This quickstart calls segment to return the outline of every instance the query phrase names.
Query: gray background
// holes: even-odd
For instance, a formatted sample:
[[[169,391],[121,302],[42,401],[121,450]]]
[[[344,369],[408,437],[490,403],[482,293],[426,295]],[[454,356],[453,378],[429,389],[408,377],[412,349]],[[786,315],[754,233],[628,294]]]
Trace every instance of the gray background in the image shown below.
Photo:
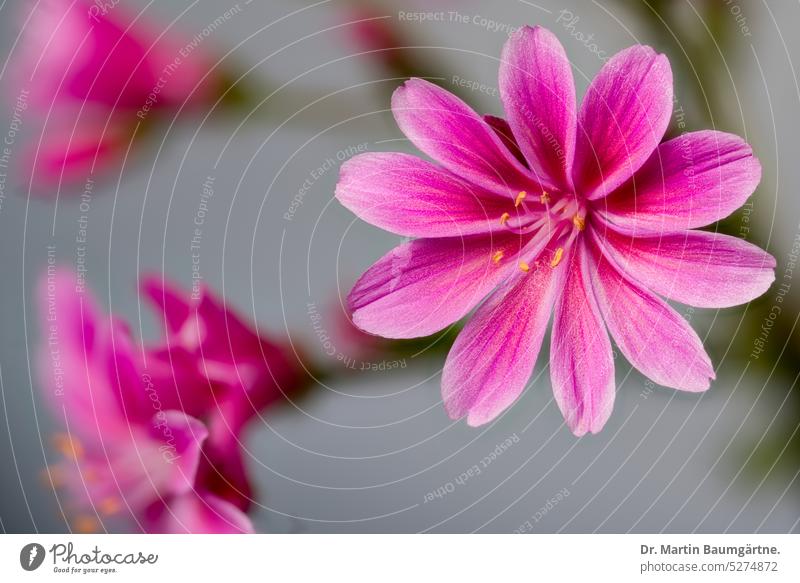
[[[792,469],[751,469],[754,446],[785,417],[783,403],[795,379],[765,363],[731,358],[726,352],[745,308],[720,311],[698,310],[691,316],[719,372],[710,392],[696,397],[656,387],[649,395],[643,378],[618,361],[618,397],[612,417],[602,434],[576,440],[562,423],[542,360],[526,394],[494,424],[477,429],[448,420],[439,397],[440,362],[413,362],[400,374],[369,372],[319,388],[308,398],[267,413],[247,433],[248,463],[258,487],[260,507],[253,516],[261,532],[511,532],[530,521],[533,532],[797,531],[800,507]],[[134,153],[125,168],[96,188],[89,215],[88,279],[104,306],[128,318],[139,335],[155,338],[155,322],[136,294],[137,272],[163,271],[188,285],[191,272],[190,239],[203,181],[213,173],[216,188],[203,234],[201,268],[206,282],[264,328],[284,333],[323,359],[307,313],[307,302],[334,307],[358,275],[400,239],[359,222],[332,199],[337,167],[316,180],[290,223],[282,217],[309,173],[344,148],[366,142],[370,150],[411,150],[387,113],[389,91],[397,85],[350,41],[337,2],[252,1],[205,42],[244,70],[255,67],[248,78],[272,89],[288,84],[249,117],[186,115]],[[8,532],[67,531],[55,496],[39,477],[51,456],[48,439],[59,428],[42,399],[30,363],[39,336],[32,290],[46,262],[46,245],[55,244],[60,263],[74,264],[78,206],[63,192],[57,201],[30,200],[24,187],[9,190],[0,210],[0,323],[0,529]],[[763,162],[764,180],[755,200],[753,217],[768,236],[781,271],[798,228],[800,173],[796,150],[800,126],[794,60],[800,55],[797,2],[741,2],[753,37],[738,36],[728,57],[736,63],[714,80],[725,99],[724,128],[747,136]],[[445,8],[514,25],[541,24],[558,34],[574,64],[579,96],[602,63],[556,21],[559,9],[568,8],[581,18],[577,27],[609,54],[636,42],[653,43],[633,12],[622,2],[531,3],[527,1],[445,3]],[[423,58],[435,59],[447,72],[494,86],[504,34],[473,25],[447,22],[404,26]],[[226,0],[160,2],[144,12],[165,26],[179,15],[175,26],[191,36],[234,5]],[[425,503],[425,494],[453,482],[512,435],[520,439],[481,472],[444,496]],[[8,55],[15,38],[14,2],[0,3],[2,57]],[[476,93],[469,100],[478,110],[501,113],[499,100]],[[398,10],[417,10],[406,4],[371,3],[396,22]],[[570,494],[542,514],[541,509],[562,490]],[[18,90],[4,81],[2,97],[12,101]],[[0,111],[0,134],[4,134],[10,110]],[[676,96],[688,108],[701,106],[680,92]],[[687,23],[696,17],[686,3]],[[787,437],[798,420],[789,419]]]

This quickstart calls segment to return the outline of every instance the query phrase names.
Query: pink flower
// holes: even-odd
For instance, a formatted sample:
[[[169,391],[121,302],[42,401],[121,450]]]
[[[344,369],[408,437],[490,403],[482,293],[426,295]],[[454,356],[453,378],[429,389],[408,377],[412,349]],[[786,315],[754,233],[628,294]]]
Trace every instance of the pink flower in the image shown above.
[[[39,147],[31,153],[35,182],[43,186],[84,177],[89,169],[121,158],[136,126],[155,112],[206,103],[218,93],[217,76],[209,74],[214,63],[191,40],[179,38],[173,30],[162,31],[119,5],[104,9],[91,0],[42,0],[22,19],[23,31],[18,55],[12,63],[11,75],[19,88],[29,91],[28,104],[47,120]]]
[[[244,510],[248,510],[252,497],[252,491],[243,466],[238,437],[242,429],[252,418],[302,385],[306,379],[299,364],[300,357],[292,356],[292,347],[274,341],[254,331],[203,287],[194,301],[159,277],[147,277],[141,290],[157,309],[165,332],[165,339],[160,345],[148,347],[146,354],[147,371],[159,386],[171,388],[167,393],[174,401],[171,405],[190,414],[203,418],[204,412],[213,411],[214,415],[207,421],[210,436],[205,447],[218,453],[217,472],[209,471],[209,479],[219,480],[218,472],[224,474],[229,487],[224,488],[224,498]]]
[[[359,49],[364,52],[377,63],[389,69],[402,71],[410,68],[411,64],[408,59],[406,44],[403,38],[392,24],[389,17],[373,7],[360,4],[354,4],[345,7],[342,12],[341,19],[344,26],[343,31],[351,42]]]
[[[203,356],[192,353],[199,361],[175,358],[172,375],[165,373],[162,358],[170,351],[180,352],[194,339],[187,333],[183,346],[144,351],[134,343],[126,326],[113,316],[101,317],[89,292],[77,291],[74,274],[58,270],[49,273],[42,285],[44,344],[39,356],[40,374],[56,417],[63,419],[67,430],[54,441],[65,458],[49,469],[51,478],[68,492],[76,529],[83,530],[97,528],[102,520],[128,516],[147,532],[252,532],[252,524],[245,513],[251,502],[251,488],[243,467],[239,435],[246,419],[251,415],[244,401],[259,407],[274,400],[277,391],[260,372],[245,381],[237,380],[235,353],[227,360],[234,363],[227,376],[220,374],[213,379],[203,370]],[[206,331],[221,344],[226,335],[218,319],[229,312],[217,304],[215,309],[192,309],[190,317],[197,321],[214,321]],[[263,368],[288,366],[285,356],[273,357]],[[244,354],[242,367],[248,371],[256,367],[249,354]],[[212,351],[207,362],[213,370],[221,354]],[[277,369],[276,378],[290,382],[288,372]]]
[[[658,384],[690,392],[706,391],[715,372],[696,332],[659,296],[695,306],[718,308],[747,302],[763,293],[774,279],[774,258],[742,240],[696,229],[724,218],[744,203],[760,181],[760,165],[747,144],[736,136],[714,131],[691,132],[661,144],[672,110],[672,74],[667,58],[644,46],[633,46],[612,57],[592,82],[578,110],[570,63],[556,37],[546,29],[525,27],[511,36],[501,59],[499,89],[508,120],[480,116],[453,95],[425,81],[413,78],[395,92],[392,103],[395,119],[409,140],[438,164],[400,153],[366,153],[343,165],[336,195],[341,203],[369,223],[403,236],[418,237],[386,254],[359,279],[349,297],[355,323],[367,332],[396,339],[429,335],[461,319],[481,302],[452,347],[443,371],[442,388],[445,407],[452,418],[466,417],[470,426],[490,422],[520,395],[531,375],[552,314],[550,373],[555,399],[575,435],[600,431],[611,413],[615,392],[614,364],[609,334],[632,365]]]

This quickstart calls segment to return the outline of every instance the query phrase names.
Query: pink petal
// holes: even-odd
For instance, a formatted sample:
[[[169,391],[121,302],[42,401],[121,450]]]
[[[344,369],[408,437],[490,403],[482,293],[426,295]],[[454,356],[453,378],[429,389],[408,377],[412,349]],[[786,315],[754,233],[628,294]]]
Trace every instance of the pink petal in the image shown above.
[[[484,115],[483,119],[495,132],[501,141],[517,160],[527,168],[528,163],[521,151],[509,124],[505,119],[490,115]]]
[[[41,128],[41,136],[27,144],[24,153],[23,162],[36,196],[52,197],[62,184],[84,184],[87,178],[109,172],[121,160],[132,137],[136,118],[131,119],[130,113],[121,109],[115,112],[99,107],[84,106],[84,110],[80,113],[76,107],[60,107],[52,113],[50,120]]]
[[[749,145],[737,136],[715,131],[700,131],[686,134],[661,144],[653,155],[631,180],[603,202],[605,208],[599,207],[608,222],[631,235],[679,231],[708,225],[727,216],[744,204],[757,186],[761,177],[761,166]]]
[[[565,190],[570,190],[572,183],[570,175],[575,145],[576,121],[576,97],[571,67],[564,50],[557,38],[549,31],[538,26],[534,28],[526,26],[514,34],[505,45],[501,59],[499,78],[500,91],[509,124],[521,149],[534,171],[543,175],[545,181],[556,185]]]
[[[251,506],[253,499],[253,489],[247,474],[242,447],[241,427],[231,427],[226,421],[224,414],[213,414],[209,420],[209,437],[204,446],[204,459],[199,470],[197,482],[216,495],[232,503],[242,510],[246,510]]]
[[[230,307],[204,287],[201,293],[201,297],[196,309],[197,318],[205,331],[203,342],[203,352],[204,356],[223,363],[234,364],[243,360],[247,357],[262,358],[261,340],[257,332],[247,323]]]
[[[228,534],[253,533],[254,529],[251,521],[243,512],[233,505],[211,494],[203,492],[189,492],[185,494],[157,504],[148,510],[145,522],[145,529],[150,533],[181,534]]]
[[[494,237],[433,239],[421,239],[402,244],[386,255],[365,272],[355,285],[348,298],[355,325],[367,332],[389,338],[410,338],[426,336],[445,328],[463,317],[486,296],[510,273],[516,268],[513,258],[521,248],[522,241],[518,236],[502,234]],[[493,262],[493,255],[499,252],[504,253],[504,259],[498,263]]]
[[[361,219],[382,229],[405,236],[418,237],[450,237],[484,233],[502,228],[499,223],[500,216],[509,209],[508,201],[487,193],[437,166],[413,156],[397,153],[367,153],[352,158],[342,166],[336,192],[337,199]]]
[[[102,509],[106,501],[119,499],[119,505],[127,505],[135,512],[141,512],[155,501],[162,498],[190,492],[194,486],[200,459],[202,443],[206,439],[207,431],[202,423],[177,411],[158,411],[143,424],[126,425],[112,435],[100,433],[94,442],[78,442],[82,451],[72,466],[84,479],[73,479],[72,487],[82,504]]]
[[[123,402],[127,396],[141,395],[138,379],[132,386],[126,373],[118,377],[115,369],[118,362],[123,372],[129,370],[124,364],[133,358],[130,344],[125,337],[124,331],[117,329],[119,333],[112,337],[110,318],[99,314],[94,297],[88,289],[81,289],[74,273],[64,268],[59,269],[42,277],[39,288],[42,329],[42,337],[38,357],[40,379],[45,391],[45,399],[59,419],[67,415],[71,428],[83,438],[94,441],[99,433],[110,434],[124,429],[127,423],[126,411]]]
[[[606,323],[613,338],[629,362],[647,377],[659,384],[685,391],[698,392],[707,390],[715,376],[710,360],[703,347],[701,340],[685,320],[663,301],[625,276],[597,249],[593,249],[596,275],[593,280],[595,293]]]
[[[38,288],[40,319],[45,340],[53,343],[53,349],[62,349],[88,357],[92,356],[96,353],[100,331],[106,322],[100,315],[96,300],[89,289],[81,286],[74,272],[65,267],[57,267],[41,276]]]
[[[462,101],[450,93],[422,79],[411,79],[395,91],[392,100],[392,111],[401,130],[416,147],[456,175],[474,184],[512,199],[521,191],[534,187],[537,182],[531,173],[514,157],[487,123]]]
[[[143,277],[141,285],[141,292],[161,313],[158,319],[163,325],[166,332],[170,334],[178,334],[191,314],[192,305],[186,294],[159,275],[148,275]]]
[[[44,0],[38,3],[25,27],[23,58],[14,63],[14,75],[23,86],[32,86],[32,103],[47,110],[54,102],[65,100],[101,104],[114,108],[124,108],[135,111],[145,105],[151,92],[157,90],[158,94],[153,103],[154,107],[173,106],[198,97],[207,98],[211,89],[203,80],[214,64],[206,56],[204,47],[191,46],[190,54],[181,56],[181,51],[193,42],[140,18],[137,12],[128,12],[123,5],[104,12],[94,3],[84,0]]]
[[[126,324],[112,316],[108,331],[102,337],[101,348],[94,363],[90,381],[95,383],[95,390],[92,398],[97,401],[97,392],[103,385],[103,381],[108,382],[110,391],[116,398],[119,414],[129,423],[139,423],[149,418],[153,411],[153,403],[145,388],[145,378],[142,373],[141,350],[135,343]],[[103,422],[108,422],[109,418],[98,418]]]
[[[442,377],[442,392],[444,404],[450,417],[456,419],[467,415],[468,425],[477,426],[493,420],[521,394],[531,376],[549,320],[554,298],[559,284],[553,270],[545,261],[533,263],[527,275],[519,272],[479,308],[460,333],[447,358]]]
[[[603,248],[626,273],[644,286],[667,298],[692,306],[714,308],[728,307],[748,302],[762,295],[770,286],[774,280],[775,259],[763,250],[738,238],[720,234],[696,231],[648,237],[631,238],[608,231]]]
[[[202,349],[197,359],[218,361],[227,365],[232,365],[243,360],[262,356],[261,339],[237,314],[212,294],[204,285],[195,298],[160,276],[146,276],[143,282],[142,291],[162,314],[161,318],[164,323],[168,336],[164,350],[179,348],[192,352]]]
[[[657,54],[649,47],[638,45],[622,51],[610,59],[595,78],[588,89],[580,111],[573,176],[575,187],[589,199],[597,199],[607,195],[634,174],[651,155],[663,137],[669,122],[672,110],[672,73],[667,57]]]
[[[209,409],[215,407],[214,385],[203,375],[205,363],[201,355],[194,351],[189,351],[174,345],[171,349],[147,349],[145,361],[147,365],[142,372],[147,374],[148,386],[157,391],[160,402],[165,409],[178,409],[195,416],[204,416]]]
[[[556,303],[550,353],[551,380],[555,399],[571,431],[577,436],[600,431],[610,416],[613,406],[615,395],[614,361],[610,342],[591,285],[590,263],[583,241],[578,241],[576,249],[561,269],[567,271],[564,291]]]
[[[175,107],[185,108],[210,104],[220,95],[224,83],[228,83],[220,77],[224,66],[214,53],[208,51],[212,42],[200,46],[195,37],[190,38],[175,27],[163,28],[152,22],[144,22],[140,18],[136,32],[139,38],[148,45],[150,65],[160,75],[166,71],[168,80],[159,96],[156,106]],[[169,72],[175,70],[176,54],[181,56],[179,69],[170,76]]]
[[[99,103],[111,107],[137,108],[142,106],[145,98],[155,85],[157,77],[147,58],[148,47],[110,18],[93,19],[89,13],[88,2],[67,0],[44,0],[33,9],[33,15],[26,26],[24,58],[17,62],[17,77],[25,82],[23,86],[32,85],[32,103],[46,110],[55,102],[67,98],[80,102]]]
[[[201,448],[208,435],[208,430],[202,422],[179,411],[157,411],[153,416],[148,427],[151,440],[149,454],[153,457],[147,462],[148,478],[156,487],[160,494],[185,492],[192,489],[200,462]]]
[[[173,405],[195,415],[205,415],[209,407],[224,412],[226,422],[236,431],[255,413],[300,386],[304,379],[287,343],[278,342],[254,330],[204,286],[196,299],[157,275],[144,278],[143,291],[160,310],[167,330],[167,337],[163,343],[147,350],[147,371],[160,391],[162,402],[167,406]]]

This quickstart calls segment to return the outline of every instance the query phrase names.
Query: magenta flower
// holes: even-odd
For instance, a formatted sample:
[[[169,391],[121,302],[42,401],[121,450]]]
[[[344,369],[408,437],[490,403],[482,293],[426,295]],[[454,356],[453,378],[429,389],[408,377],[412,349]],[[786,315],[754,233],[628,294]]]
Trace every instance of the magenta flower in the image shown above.
[[[21,20],[23,30],[19,53],[11,63],[11,76],[19,89],[27,91],[27,104],[42,117],[47,119],[41,144],[31,152],[35,183],[42,186],[85,177],[87,170],[109,164],[123,156],[136,126],[157,112],[207,103],[219,93],[219,80],[211,71],[214,63],[194,41],[182,38],[171,30],[164,32],[119,5],[103,8],[91,0],[41,0]]]
[[[42,284],[45,343],[39,357],[41,377],[54,412],[65,421],[67,433],[56,437],[56,445],[65,458],[50,468],[51,479],[67,491],[76,529],[85,530],[100,527],[100,520],[127,517],[147,532],[252,532],[252,524],[247,516],[252,490],[244,469],[239,436],[252,407],[261,407],[275,400],[279,391],[244,353],[241,368],[248,372],[239,378],[234,354],[226,359],[210,345],[227,337],[223,327],[226,310],[205,293],[204,310],[192,306],[183,317],[202,324],[205,341],[199,345],[209,347],[208,374],[201,353],[184,353],[195,340],[186,328],[176,345],[150,351],[135,345],[125,325],[112,316],[101,317],[89,292],[77,292],[74,274],[55,270]],[[265,340],[260,340],[269,354],[263,366],[283,382],[296,382],[298,374],[280,368],[288,365],[288,359]],[[234,363],[226,375],[215,367],[223,360]],[[173,305],[163,310],[175,324],[179,317]],[[176,356],[167,374],[163,358],[172,352]],[[237,333],[245,334],[239,320],[231,324]]]
[[[168,393],[174,400],[171,405],[190,414],[204,418],[204,412],[215,412],[207,421],[209,433],[206,449],[218,453],[215,468],[209,468],[209,478],[215,479],[214,474],[223,474],[229,486],[224,489],[224,497],[245,511],[250,507],[252,492],[242,461],[238,436],[248,422],[262,411],[301,387],[306,380],[298,358],[292,356],[291,348],[254,331],[232,311],[220,302],[203,286],[197,300],[193,300],[159,277],[149,277],[143,282],[142,291],[159,311],[166,339],[157,346],[150,346],[146,353],[147,371],[159,386],[172,388]]]
[[[340,16],[342,23],[345,27],[343,31],[347,33],[346,38],[380,64],[388,68],[403,68],[402,55],[397,50],[405,45],[397,31],[385,16],[380,11],[361,4],[353,4],[344,7]]]
[[[742,240],[696,229],[726,217],[745,202],[760,181],[760,166],[748,145],[736,136],[714,131],[691,132],[661,144],[672,110],[672,74],[667,58],[644,46],[632,46],[611,58],[590,85],[578,110],[570,63],[556,37],[546,29],[525,27],[509,38],[501,59],[499,89],[508,120],[480,116],[451,94],[421,79],[412,79],[394,93],[392,108],[399,126],[412,143],[439,164],[401,153],[367,153],[344,164],[336,194],[341,203],[370,224],[415,239],[396,248],[371,267],[355,285],[349,297],[355,323],[365,331],[394,339],[430,335],[461,319],[478,306],[449,353],[442,377],[443,400],[449,415],[477,426],[492,420],[519,396],[531,376],[552,313],[550,373],[555,399],[575,435],[600,431],[611,413],[615,392],[614,363],[609,335],[632,365],[658,384],[690,392],[706,391],[715,373],[697,333],[659,296],[694,306],[718,308],[747,302],[763,293],[774,279],[774,258]]]

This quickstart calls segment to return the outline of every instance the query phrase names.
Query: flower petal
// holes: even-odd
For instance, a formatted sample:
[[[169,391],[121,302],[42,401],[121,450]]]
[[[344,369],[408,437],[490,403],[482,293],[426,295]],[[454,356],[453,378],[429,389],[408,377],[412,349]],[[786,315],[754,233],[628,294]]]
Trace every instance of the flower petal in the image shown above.
[[[138,108],[144,104],[144,99],[153,88],[160,72],[151,67],[149,42],[144,44],[137,33],[139,28],[134,21],[130,28],[108,17],[99,18],[91,16],[85,3],[60,0],[43,0],[32,9],[24,26],[22,59],[17,63],[16,77],[25,80],[24,86],[32,85],[32,102],[45,111],[56,101],[70,98],[79,102],[98,103],[117,108]]]
[[[414,78],[396,90],[392,98],[392,111],[401,130],[415,146],[458,176],[486,189],[512,199],[521,191],[535,186],[537,182],[528,169],[523,166],[503,144],[492,128],[477,114],[462,101],[450,93],[426,81]]]
[[[501,215],[511,207],[506,200],[486,192],[461,180],[445,170],[417,157],[398,153],[367,153],[352,158],[342,166],[336,192],[337,199],[364,221],[383,229],[403,236],[420,237],[448,237],[484,233],[502,228],[499,222]]]
[[[716,131],[700,131],[686,134],[661,144],[653,155],[631,180],[603,202],[606,206],[601,212],[608,222],[620,230],[632,235],[685,230],[708,225],[727,216],[744,204],[760,182],[761,166],[748,144],[738,136]]]
[[[57,417],[61,418],[66,414],[70,422],[70,429],[83,439],[94,442],[99,434],[108,436],[127,431],[127,422],[140,420],[142,412],[151,413],[142,405],[146,398],[135,370],[137,361],[132,342],[125,328],[108,316],[99,314],[95,299],[70,269],[59,268],[42,278],[39,288],[43,337],[37,357],[40,379],[46,390],[46,402],[52,406]]]
[[[613,356],[610,341],[591,286],[589,259],[583,242],[579,241],[574,252],[561,269],[567,271],[566,280],[563,292],[556,303],[551,344],[550,363],[551,380],[555,399],[569,428],[577,436],[600,431],[610,416],[615,398],[615,381]]]
[[[450,417],[456,419],[467,415],[468,425],[477,426],[493,420],[521,394],[531,376],[549,320],[558,283],[553,271],[545,261],[532,264],[528,273],[517,275],[494,294],[479,308],[458,336],[447,358],[442,377],[442,392],[444,404]]]
[[[464,316],[498,285],[500,281],[516,268],[513,260],[524,242],[517,235],[503,234],[492,237],[432,239],[420,239],[400,245],[381,259],[362,275],[351,291],[349,301],[355,325],[367,332],[389,338],[410,338],[430,335],[446,327]],[[504,258],[496,264],[492,257],[501,252]]]
[[[703,347],[701,340],[685,320],[673,309],[657,297],[625,276],[595,247],[592,254],[595,264],[596,276],[593,280],[595,293],[604,318],[610,332],[616,343],[631,364],[646,376],[659,384],[685,391],[698,392],[707,390],[715,376],[710,360]]]
[[[115,435],[97,434],[94,442],[82,444],[72,439],[72,448],[79,447],[73,463],[61,467],[70,474],[70,486],[80,505],[97,508],[127,506],[137,513],[143,511],[156,500],[189,492],[193,489],[199,465],[202,445],[207,436],[207,431],[201,422],[178,411],[159,411],[143,424],[124,425]]]
[[[681,303],[699,307],[717,308],[734,306],[748,302],[762,295],[774,281],[775,259],[763,250],[738,238],[715,233],[695,231],[658,236],[630,238],[608,231],[603,249],[631,277],[658,294]]]
[[[27,144],[24,150],[22,161],[25,173],[30,179],[34,195],[44,198],[52,198],[58,193],[67,191],[58,187],[64,185],[84,185],[87,179],[110,172],[123,157],[127,146],[133,138],[135,124],[131,123],[129,112],[86,105],[82,110],[75,106],[59,105],[52,113],[47,123],[42,125],[40,138]]]
[[[562,46],[554,34],[543,28],[526,26],[513,34],[503,49],[499,77],[499,88],[507,118],[521,150],[535,171],[542,174],[546,181],[570,191],[572,183],[570,174],[574,153],[576,129],[576,98],[571,66]]]
[[[161,275],[150,274],[143,277],[141,285],[141,292],[161,314],[161,320],[166,334],[178,334],[190,316],[191,304],[182,292],[175,287]]]
[[[22,57],[15,65],[14,77],[24,81],[23,86],[32,86],[32,102],[38,107],[46,110],[56,101],[72,100],[81,103],[99,103],[116,109],[123,108],[133,112],[146,105],[157,107],[179,105],[190,100],[210,98],[216,77],[213,73],[214,62],[195,41],[184,37],[168,27],[144,20],[138,10],[129,10],[118,2],[112,11],[104,12],[90,2],[65,0],[44,0],[36,4],[20,27],[24,31]],[[148,103],[149,95],[157,91],[158,99]],[[180,68],[179,74],[174,69],[178,64]]]
[[[156,488],[158,494],[162,496],[172,493],[185,493],[193,488],[200,461],[201,448],[208,435],[208,430],[202,422],[179,411],[171,410],[155,412],[148,428],[150,438],[149,442],[142,441],[135,444],[136,453],[147,474],[148,483]],[[131,461],[127,466],[135,466],[137,462]]]
[[[39,304],[41,324],[46,338],[56,344],[52,347],[64,350],[79,357],[83,365],[84,359],[89,360],[98,352],[103,327],[105,323],[98,310],[96,300],[91,291],[80,285],[75,273],[68,268],[57,267],[41,277],[38,287]]]
[[[521,151],[509,124],[505,119],[491,115],[484,115],[483,119],[495,132],[502,142],[521,164],[528,168],[528,163]]]
[[[226,534],[253,533],[254,529],[252,523],[245,513],[232,504],[209,493],[193,491],[158,503],[149,508],[144,522],[146,531],[150,533],[179,534]]]
[[[649,47],[638,45],[624,50],[610,59],[589,86],[579,114],[576,148],[573,175],[575,186],[588,200],[596,199],[607,195],[633,175],[651,155],[663,137],[670,119],[672,108],[672,72],[666,56],[657,54]]]
[[[203,446],[204,459],[198,472],[197,482],[202,484],[216,495],[243,510],[247,510],[253,502],[253,489],[248,476],[245,463],[242,440],[242,426],[231,426],[225,418],[231,415],[222,413],[212,415],[208,420],[209,437]]]

